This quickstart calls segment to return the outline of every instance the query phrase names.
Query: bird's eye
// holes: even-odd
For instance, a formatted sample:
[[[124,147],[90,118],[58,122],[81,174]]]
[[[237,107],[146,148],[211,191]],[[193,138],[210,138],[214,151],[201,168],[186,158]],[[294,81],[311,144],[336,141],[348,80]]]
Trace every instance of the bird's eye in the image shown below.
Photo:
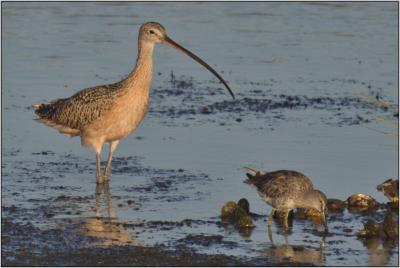
[[[149,31],[150,34],[154,34],[155,32],[152,30]]]

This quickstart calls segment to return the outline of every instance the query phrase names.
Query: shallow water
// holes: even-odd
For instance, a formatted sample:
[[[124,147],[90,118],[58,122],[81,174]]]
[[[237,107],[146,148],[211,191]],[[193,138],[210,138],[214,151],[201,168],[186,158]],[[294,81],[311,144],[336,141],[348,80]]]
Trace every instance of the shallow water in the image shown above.
[[[375,215],[345,213],[328,217],[332,235],[326,238],[324,250],[319,249],[321,239],[311,222],[295,220],[286,247],[282,230],[274,225],[274,248],[266,237],[266,218],[255,219],[256,226],[250,235],[243,236],[233,228],[220,226],[219,210],[226,201],[248,198],[252,212],[265,215],[271,210],[259,197],[255,190],[242,183],[245,177],[243,167],[251,166],[264,170],[292,169],[300,171],[311,178],[316,188],[324,191],[329,198],[345,199],[353,193],[368,193],[382,203],[387,201],[383,194],[376,191],[376,185],[388,178],[398,178],[398,139],[380,131],[392,132],[398,127],[376,120],[377,115],[392,120],[398,120],[394,113],[398,98],[397,69],[397,9],[395,3],[55,3],[2,3],[3,36],[2,127],[2,216],[21,224],[29,222],[42,229],[66,228],[76,234],[82,234],[82,230],[94,230],[102,223],[92,218],[100,213],[104,218],[111,213],[118,227],[108,226],[110,233],[124,233],[114,241],[144,245],[164,244],[173,248],[183,245],[208,254],[216,253],[265,259],[280,264],[279,254],[305,253],[310,259],[305,262],[320,265],[376,265],[374,256],[355,235],[367,218],[383,215],[382,209]],[[218,70],[229,83],[238,98],[234,102],[214,77],[196,63],[169,48],[161,46],[156,48],[152,96],[148,115],[136,132],[120,143],[113,163],[109,197],[96,198],[94,153],[81,148],[79,138],[69,139],[35,121],[31,104],[71,95],[81,88],[118,81],[131,70],[136,58],[137,29],[142,22],[160,21],[167,29],[170,37],[200,56]],[[398,265],[398,243],[378,259],[378,265]],[[394,105],[387,109],[372,109],[366,96],[376,96]],[[202,235],[214,235],[204,242]],[[11,248],[5,248],[10,256],[14,254]]]

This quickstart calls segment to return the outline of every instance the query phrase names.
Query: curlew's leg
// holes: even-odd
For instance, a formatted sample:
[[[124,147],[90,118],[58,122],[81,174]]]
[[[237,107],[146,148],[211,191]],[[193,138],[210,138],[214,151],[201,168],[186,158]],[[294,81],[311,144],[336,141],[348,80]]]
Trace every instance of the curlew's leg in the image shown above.
[[[272,225],[273,220],[273,216],[274,216],[276,210],[273,208],[272,209],[268,217],[268,225]]]
[[[274,243],[272,237],[272,226],[273,216],[276,210],[273,207],[268,217],[268,227],[267,225],[268,231],[268,235],[270,242],[271,240],[272,246]]]
[[[284,218],[284,225],[285,231],[288,231],[289,229],[288,222],[288,218],[290,210],[286,210],[288,211],[285,211]]]
[[[100,184],[104,182],[104,177],[101,170],[101,166],[100,151],[98,154],[96,151],[96,173],[97,183]]]
[[[113,154],[119,142],[118,140],[110,142],[110,144],[109,153],[105,170],[105,180],[109,180],[111,164],[112,160]]]

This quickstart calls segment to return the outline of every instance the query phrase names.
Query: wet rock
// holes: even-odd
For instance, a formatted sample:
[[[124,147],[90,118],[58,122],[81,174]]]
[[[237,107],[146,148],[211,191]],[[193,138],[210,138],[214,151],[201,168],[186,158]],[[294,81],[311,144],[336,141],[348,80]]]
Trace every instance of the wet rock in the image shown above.
[[[225,203],[221,210],[221,215],[222,221],[234,223],[237,228],[251,228],[255,227],[254,223],[249,215],[242,207],[238,206],[235,202],[231,201],[228,201],[230,202]]]
[[[379,207],[379,203],[372,197],[368,195],[364,194],[352,194],[346,201],[346,203],[348,207],[349,212],[371,212],[375,210]]]
[[[346,204],[344,201],[337,199],[328,199],[327,202],[327,207],[329,212],[342,212]]]
[[[251,218],[242,208],[238,207],[238,210],[237,208],[234,215],[235,223],[237,228],[251,228],[255,227],[255,226]]]
[[[242,208],[245,212],[249,214],[250,212],[250,206],[248,200],[245,198],[243,198],[238,201],[238,206]]]
[[[322,215],[318,210],[314,209],[308,209],[298,208],[295,215],[298,218],[303,219],[307,219],[311,221],[315,224],[322,225],[324,224],[324,221]]]
[[[373,238],[378,238],[382,236],[382,229],[379,223],[373,220],[369,220],[364,224],[364,228],[356,235],[360,238],[364,238],[368,239]]]
[[[234,212],[237,207],[237,204],[233,201],[227,201],[223,206],[221,210],[221,217],[224,219],[228,219],[232,216]]]
[[[390,200],[388,201],[397,207],[398,207],[399,197],[399,180],[389,179],[388,179],[377,186],[377,190],[383,192],[385,196]]]
[[[205,106],[201,109],[201,114],[211,114],[211,112],[209,108]]]
[[[238,228],[238,231],[241,236],[245,238],[249,238],[252,234],[254,228]]]

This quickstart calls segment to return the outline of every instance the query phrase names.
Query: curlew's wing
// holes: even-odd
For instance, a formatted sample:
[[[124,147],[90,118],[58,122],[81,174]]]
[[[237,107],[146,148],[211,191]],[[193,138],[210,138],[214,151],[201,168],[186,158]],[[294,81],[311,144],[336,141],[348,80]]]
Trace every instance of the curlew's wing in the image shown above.
[[[113,84],[98,86],[81,90],[69,98],[52,100],[47,104],[33,105],[35,112],[38,116],[38,120],[48,125],[57,128],[61,133],[72,135],[78,135],[80,129],[84,126],[96,120],[106,111],[110,109],[114,103],[115,98],[118,94],[118,90],[122,87],[122,83],[121,82]]]

